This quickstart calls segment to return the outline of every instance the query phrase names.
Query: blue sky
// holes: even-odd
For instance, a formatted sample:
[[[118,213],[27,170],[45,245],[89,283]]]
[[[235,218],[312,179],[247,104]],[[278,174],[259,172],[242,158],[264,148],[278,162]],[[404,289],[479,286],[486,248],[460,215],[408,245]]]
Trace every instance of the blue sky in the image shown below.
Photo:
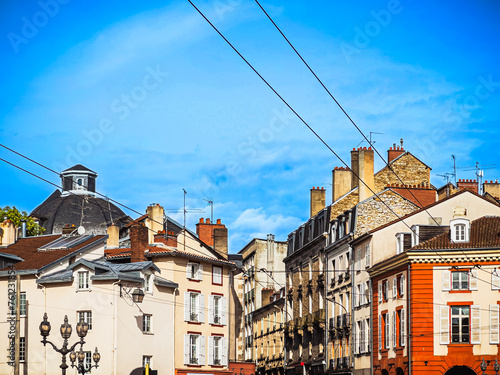
[[[205,199],[214,199],[214,215],[229,227],[230,251],[235,253],[252,238],[274,233],[280,241],[309,217],[309,188],[320,185],[327,189],[327,203],[331,203],[331,170],[342,163],[308,131],[195,11],[187,1],[127,1],[85,2],[73,0],[9,1],[0,4],[1,45],[0,140],[4,144],[58,171],[80,162],[98,173],[97,190],[143,213],[150,203],[159,203],[168,209],[182,209],[184,188],[187,192],[187,208],[206,210],[186,217],[191,229],[201,216],[211,216]],[[390,1],[351,2],[329,1],[265,1],[261,3],[364,132],[384,133],[372,135],[382,156],[390,145],[404,138],[404,147],[432,167],[432,182],[439,187],[445,182],[438,174],[452,172],[452,154],[456,156],[457,167],[496,163],[499,157],[500,66],[499,62],[500,6],[496,1]],[[363,140],[291,50],[253,1],[233,0],[194,1],[222,32],[343,159],[349,161],[349,151]],[[13,205],[30,212],[53,191],[54,187],[1,162],[0,169],[1,205]],[[57,176],[1,149],[0,156],[58,184]],[[484,170],[486,179],[499,178],[498,169]],[[458,178],[475,178],[473,171],[458,170]],[[182,222],[182,214],[173,211],[170,215]],[[382,167],[382,161],[377,159],[376,170]]]

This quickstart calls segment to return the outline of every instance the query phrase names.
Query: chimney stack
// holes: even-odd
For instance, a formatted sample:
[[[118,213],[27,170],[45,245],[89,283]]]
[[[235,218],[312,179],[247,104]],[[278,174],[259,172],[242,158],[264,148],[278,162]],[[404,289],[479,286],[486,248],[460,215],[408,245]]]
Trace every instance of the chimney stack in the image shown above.
[[[5,217],[3,222],[0,223],[0,237],[1,243],[0,241],[1,246],[8,246],[16,242],[17,238],[16,237],[16,229],[12,221],[11,221]]]
[[[148,206],[146,211],[148,218],[146,221],[147,225],[150,230],[148,232],[148,243],[150,244],[154,242],[154,235],[163,230],[164,211],[163,207],[158,204],[153,204]]]
[[[112,225],[107,228],[107,232],[108,236],[107,243],[106,245],[108,249],[117,248],[119,247],[119,230],[118,226],[114,225]]]
[[[491,180],[489,182],[487,181],[486,180],[483,184],[483,193],[489,193],[489,194],[497,199],[500,199],[500,184],[497,179],[496,181]]]
[[[314,216],[323,209],[325,208],[325,204],[326,192],[324,188],[320,188],[318,187],[314,188],[314,186],[310,191],[310,217]]]
[[[465,189],[478,193],[478,184],[476,180],[466,179],[459,179],[457,183],[457,188],[458,186],[459,190],[463,190]]]
[[[363,201],[373,195],[372,191],[373,191],[375,187],[374,180],[374,151],[369,147],[365,147],[361,148],[358,148],[358,173],[359,179],[364,182],[358,181],[359,190],[359,202]]]
[[[351,152],[351,172],[352,170],[351,179],[351,189],[352,189],[358,186],[359,165],[358,161],[359,155],[359,148],[357,149],[353,148]]]
[[[148,234],[149,230],[144,224],[140,223],[134,223],[130,228],[131,255],[131,263],[145,261],[146,259],[144,254],[148,247]]]
[[[389,147],[391,148],[388,150],[388,163],[390,163],[395,159],[401,155],[405,152],[403,148],[403,141],[401,138],[401,146],[396,146],[396,143],[393,144],[393,147]]]
[[[352,173],[349,168],[339,167],[335,167],[332,173],[332,203],[337,201],[341,197],[347,193],[352,189],[351,184],[352,186]]]
[[[196,225],[196,231],[199,238],[206,244],[211,247],[227,259],[228,247],[228,234],[227,229],[225,225],[221,223],[221,219],[217,219],[216,223],[211,223],[209,218],[204,219],[200,217],[200,221]]]

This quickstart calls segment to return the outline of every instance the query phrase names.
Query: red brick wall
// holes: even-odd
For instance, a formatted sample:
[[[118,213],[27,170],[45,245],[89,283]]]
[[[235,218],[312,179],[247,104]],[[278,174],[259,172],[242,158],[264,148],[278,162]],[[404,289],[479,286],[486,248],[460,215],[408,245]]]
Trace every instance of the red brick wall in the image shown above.
[[[218,218],[217,223],[211,223],[209,217],[205,221],[201,217],[199,223],[196,224],[197,232],[198,237],[205,243],[210,246],[214,247],[214,237],[213,233],[215,228],[225,228],[225,224],[224,226]]]
[[[147,260],[144,255],[145,250],[148,248],[148,228],[141,223],[139,224],[135,224],[130,227],[131,254],[131,262],[139,262]]]
[[[432,189],[428,187],[413,185],[408,185],[406,188],[402,185],[391,184],[393,185],[388,186],[395,192],[399,194],[414,203],[420,207],[426,206],[437,201],[437,195],[436,190]]]

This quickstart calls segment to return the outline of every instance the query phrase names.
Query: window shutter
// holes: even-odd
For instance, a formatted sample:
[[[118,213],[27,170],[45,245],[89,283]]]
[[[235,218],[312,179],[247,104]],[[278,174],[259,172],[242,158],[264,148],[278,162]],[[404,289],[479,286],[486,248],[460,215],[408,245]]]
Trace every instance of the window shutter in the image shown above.
[[[383,349],[382,348],[382,326],[381,319],[382,319],[380,314],[379,313],[378,320],[378,332],[379,350]]]
[[[368,243],[365,247],[365,263],[366,263],[365,267],[370,267],[370,247]]]
[[[198,276],[197,274],[197,279],[201,281],[202,279],[203,281],[203,265],[201,264],[199,264],[198,271],[197,270]]]
[[[401,275],[400,282],[400,294],[402,297],[405,293],[405,275],[403,275],[405,274]]]
[[[214,297],[215,296],[211,295],[209,297],[208,317],[208,323],[210,324],[214,324]],[[210,346],[209,349],[210,351]]]
[[[388,299],[389,297],[389,280],[387,280],[384,285],[385,285],[385,294],[387,297]]]
[[[357,322],[354,322],[352,326],[353,332],[352,331],[353,343],[353,348],[354,354],[358,354],[359,350],[358,349],[358,336],[357,338],[358,333],[357,326]]]
[[[471,343],[474,344],[480,344],[481,342],[481,319],[480,313],[481,315],[480,305],[472,305],[470,309],[471,311]]]
[[[378,294],[379,294],[378,297],[378,302],[381,303],[382,301],[382,283],[379,283]]]
[[[184,295],[184,320],[186,321],[190,321],[190,294],[189,292],[185,292]]]
[[[500,343],[499,336],[499,306],[500,305],[496,304],[494,305],[490,305],[490,309],[489,307],[490,313],[490,344],[498,344]]]
[[[227,366],[228,365],[227,346],[228,345],[227,343],[228,339],[224,337],[222,338],[221,339],[221,361],[223,366]]]
[[[366,295],[366,303],[370,303],[371,299],[370,300],[371,290],[371,285],[369,279],[366,283],[366,287],[365,291]]]
[[[213,365],[214,363],[214,337],[210,336],[208,338],[208,355],[207,364],[209,365]]]
[[[469,290],[478,290],[478,270],[475,268],[474,268],[470,270],[470,275]]]
[[[227,325],[227,301],[226,297],[222,297],[221,300],[221,324],[223,325]]]
[[[365,283],[361,283],[360,286],[360,304],[363,305],[366,303],[365,296]]]
[[[450,291],[450,282],[451,274],[449,270],[443,270],[442,273],[442,291]]]
[[[405,313],[405,309],[401,309],[400,316],[400,338],[401,346],[406,346],[406,326]]]
[[[199,347],[198,356],[198,364],[203,366],[204,364],[205,366],[205,345],[206,337],[204,336],[199,336],[198,339],[198,349]]]
[[[369,319],[368,319],[364,322],[366,323],[365,328],[365,352],[370,352],[371,330],[370,324],[369,323]]]
[[[398,345],[397,344],[397,321],[396,317],[397,313],[396,311],[393,311],[393,325],[392,323],[393,335],[392,334],[393,341],[392,345],[395,349]]]
[[[498,273],[500,272],[500,270],[498,270],[495,268],[492,273],[492,277],[491,281],[492,285],[491,289],[494,290],[500,290],[500,277]]]
[[[397,278],[394,278],[393,281],[393,299],[397,298]]]
[[[204,312],[205,308],[204,302],[205,304],[204,296],[203,294],[199,294],[198,297],[199,306],[198,319],[199,322],[204,323],[205,321],[205,316]]]
[[[447,306],[440,306],[440,344],[445,345],[449,344],[450,343],[449,332],[449,307]]]
[[[186,278],[189,278],[187,279],[191,278],[191,265],[192,267],[191,263],[188,262],[186,269]]]
[[[354,298],[353,304],[354,302],[354,307],[358,307],[359,305],[359,297],[358,293],[359,289],[359,284],[356,289],[352,288],[354,289],[353,292],[354,292],[353,295],[353,300]]]
[[[190,362],[190,336],[189,334],[185,334],[184,337],[184,364],[189,364]]]

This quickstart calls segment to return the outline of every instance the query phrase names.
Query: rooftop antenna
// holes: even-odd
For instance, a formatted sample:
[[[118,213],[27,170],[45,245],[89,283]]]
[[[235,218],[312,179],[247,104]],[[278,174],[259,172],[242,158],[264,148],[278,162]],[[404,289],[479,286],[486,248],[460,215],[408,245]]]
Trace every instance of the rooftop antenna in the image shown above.
[[[377,142],[373,140],[372,139],[372,134],[378,134],[382,135],[384,133],[376,132],[369,132],[369,142],[372,146],[373,145]],[[357,147],[362,144],[366,140],[362,140],[357,146]],[[402,140],[401,138],[401,147],[402,145]]]
[[[453,160],[453,172],[452,177],[453,175],[454,179],[455,186],[457,186],[456,173],[456,160],[455,155],[452,154],[451,156]]]
[[[209,203],[207,204],[211,206],[211,223],[213,223],[213,211],[214,205],[213,198],[209,198],[211,199],[203,199]]]
[[[496,164],[486,164],[482,165],[481,166],[479,162],[476,162],[474,166],[464,167],[458,168],[466,171],[470,171],[474,170],[478,184],[478,193],[482,195],[482,179],[484,175],[484,170],[491,169],[496,169]]]

